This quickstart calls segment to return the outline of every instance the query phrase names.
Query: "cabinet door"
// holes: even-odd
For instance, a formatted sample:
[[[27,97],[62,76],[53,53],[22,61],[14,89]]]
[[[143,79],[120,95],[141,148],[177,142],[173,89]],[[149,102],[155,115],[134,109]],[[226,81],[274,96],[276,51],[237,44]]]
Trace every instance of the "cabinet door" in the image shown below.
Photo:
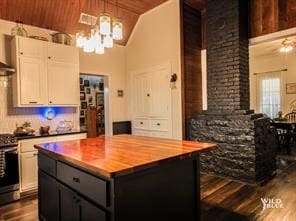
[[[133,86],[134,90],[133,97],[134,95],[134,111],[137,117],[138,116],[145,116],[149,115],[150,109],[150,103],[149,105],[150,99],[150,84],[149,75],[145,73],[141,74],[138,74],[134,76]]]
[[[45,42],[29,38],[22,37],[18,37],[18,55],[22,57],[35,58],[43,60],[44,58],[45,46]]]
[[[79,49],[75,48],[77,47],[63,45],[61,44],[48,43],[47,46],[47,51],[48,59],[53,61],[65,63],[78,64],[79,62]]]
[[[78,65],[68,64],[69,63],[53,62],[52,61],[48,63],[48,82],[49,104],[52,105],[62,105],[75,106],[79,106],[79,74]]]
[[[150,116],[164,117],[168,117],[169,111],[169,107],[171,98],[170,93],[171,93],[170,82],[170,77],[169,72],[167,68],[162,68],[164,69],[158,69],[151,73],[150,78],[151,91],[150,98]]]
[[[80,221],[104,221],[106,220],[106,216],[105,212],[85,200],[81,200],[80,203],[80,207],[81,215],[80,213],[81,219]]]
[[[33,151],[33,152],[22,153],[21,156],[21,191],[25,191],[35,189],[37,188],[37,179],[38,181],[37,174],[37,151]]]
[[[58,202],[58,193],[57,184],[56,180],[45,173],[39,170],[39,186],[38,195],[39,201],[38,199],[39,205],[39,212],[40,220],[49,221],[57,221],[58,219],[59,211]]]
[[[29,58],[21,57],[19,61],[20,63],[20,68],[19,72],[20,82],[19,89],[20,103],[22,105],[28,106],[41,105],[45,104],[46,81],[45,68],[44,63],[42,60],[33,58]]]
[[[60,221],[104,221],[106,220],[106,216],[105,212],[100,209],[76,194],[75,192],[71,190],[67,187],[61,184],[59,184],[59,200],[60,204],[59,207],[59,211]]]
[[[60,221],[80,221],[80,216],[79,199],[77,195],[72,191],[68,188],[61,184],[59,184],[59,200],[60,204],[59,207],[59,211]]]

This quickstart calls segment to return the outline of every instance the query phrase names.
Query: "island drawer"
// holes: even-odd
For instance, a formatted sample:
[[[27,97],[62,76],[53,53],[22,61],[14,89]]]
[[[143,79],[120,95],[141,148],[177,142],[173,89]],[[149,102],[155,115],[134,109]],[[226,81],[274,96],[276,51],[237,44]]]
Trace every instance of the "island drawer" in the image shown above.
[[[93,201],[101,205],[106,207],[107,205],[108,193],[108,182],[87,173],[68,165],[58,161],[57,164],[57,179],[68,185]]]
[[[50,175],[55,177],[56,175],[56,160],[53,159],[39,152],[38,155],[38,165],[39,169],[43,170],[45,172]]]

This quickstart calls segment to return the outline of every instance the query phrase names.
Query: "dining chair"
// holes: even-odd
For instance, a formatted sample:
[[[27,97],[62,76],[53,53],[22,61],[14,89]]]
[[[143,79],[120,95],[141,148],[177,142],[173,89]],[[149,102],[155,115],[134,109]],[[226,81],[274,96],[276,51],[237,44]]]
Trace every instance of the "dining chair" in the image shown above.
[[[292,111],[294,112],[291,112],[285,115],[285,118],[287,118],[289,122],[290,121],[296,122],[296,111]]]
[[[281,150],[285,145],[287,130],[282,128],[277,128],[274,123],[274,120],[270,119],[270,121],[271,129],[276,138],[277,143],[278,147],[278,151],[282,151]]]
[[[291,143],[296,144],[296,128],[294,123],[292,130],[290,131]],[[293,111],[293,112],[286,114],[285,117],[286,118],[289,120],[287,121],[296,122],[296,111]]]

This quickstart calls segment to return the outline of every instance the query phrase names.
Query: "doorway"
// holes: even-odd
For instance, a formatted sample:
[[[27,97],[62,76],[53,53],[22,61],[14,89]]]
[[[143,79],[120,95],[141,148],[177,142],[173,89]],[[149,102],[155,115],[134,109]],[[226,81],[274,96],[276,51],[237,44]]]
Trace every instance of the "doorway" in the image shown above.
[[[107,84],[106,76],[100,75],[94,75],[82,73],[80,75],[80,128],[84,130],[88,131],[88,137],[96,137],[101,136],[106,134],[108,129],[108,115],[106,118],[106,104],[109,104],[106,100],[106,82]]]

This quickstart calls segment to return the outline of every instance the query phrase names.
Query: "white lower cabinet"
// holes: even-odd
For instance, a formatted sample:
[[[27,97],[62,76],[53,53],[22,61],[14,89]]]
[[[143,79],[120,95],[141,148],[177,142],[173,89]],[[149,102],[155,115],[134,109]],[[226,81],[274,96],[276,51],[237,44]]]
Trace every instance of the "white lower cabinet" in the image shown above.
[[[172,138],[172,134],[171,129],[170,122],[168,119],[158,118],[151,118],[147,117],[149,118],[135,118],[133,121],[133,135],[144,136],[156,137],[163,138]]]
[[[23,192],[29,191],[36,190],[38,186],[38,166],[37,168],[38,153],[34,146],[36,144],[54,142],[59,142],[63,141],[81,139],[86,138],[86,133],[79,133],[81,134],[76,134],[59,136],[55,136],[44,138],[37,138],[21,140],[19,142],[19,149],[20,155],[19,153],[20,171],[20,191]]]
[[[38,175],[37,168],[37,151],[32,151],[30,152],[22,153],[20,157],[21,167],[21,192],[31,190],[37,188],[37,173]]]

